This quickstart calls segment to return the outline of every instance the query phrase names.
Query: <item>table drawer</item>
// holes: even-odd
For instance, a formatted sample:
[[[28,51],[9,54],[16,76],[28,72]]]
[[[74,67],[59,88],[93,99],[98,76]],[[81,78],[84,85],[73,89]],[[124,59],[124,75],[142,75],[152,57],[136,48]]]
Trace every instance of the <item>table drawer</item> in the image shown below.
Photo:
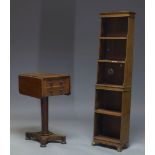
[[[46,96],[51,96],[60,95],[69,94],[70,92],[70,82],[68,78],[63,78],[65,79],[54,79],[48,80],[45,82]]]
[[[55,80],[50,79],[52,80],[47,80],[46,83],[46,87],[49,88],[62,87],[66,85],[67,85],[67,81],[69,80],[65,79],[59,79],[57,80],[53,79]]]
[[[52,88],[47,89],[47,95],[49,96],[62,95],[67,94],[68,93],[68,89],[67,91],[64,87],[59,87],[61,88],[57,88],[53,89],[54,88],[50,89]]]

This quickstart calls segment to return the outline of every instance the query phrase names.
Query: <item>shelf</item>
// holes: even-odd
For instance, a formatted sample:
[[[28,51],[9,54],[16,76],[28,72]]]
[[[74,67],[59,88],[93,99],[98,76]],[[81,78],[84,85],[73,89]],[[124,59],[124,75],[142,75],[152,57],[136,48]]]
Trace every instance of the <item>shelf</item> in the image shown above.
[[[120,117],[122,115],[120,114],[122,113],[113,111],[102,109],[96,109],[95,112],[99,114],[103,114],[107,115],[116,116]]]
[[[104,141],[115,143],[120,143],[120,140],[118,139],[113,138],[105,136],[99,135],[94,137],[95,140]]]
[[[106,84],[95,84],[98,86],[109,87],[118,88],[122,88],[123,90],[124,86],[122,85],[118,85]]]
[[[113,60],[98,60],[98,62],[102,62],[115,63],[125,63],[125,61],[121,61]]]
[[[120,85],[114,85],[100,84],[96,84],[96,89],[99,90],[106,90],[119,91],[128,91],[132,88],[130,87],[124,87]]]
[[[131,88],[131,86],[127,86],[119,85],[105,84],[96,84],[96,86],[105,87],[114,88],[118,88],[128,90],[132,89]]]
[[[99,37],[99,39],[127,39],[127,37]]]

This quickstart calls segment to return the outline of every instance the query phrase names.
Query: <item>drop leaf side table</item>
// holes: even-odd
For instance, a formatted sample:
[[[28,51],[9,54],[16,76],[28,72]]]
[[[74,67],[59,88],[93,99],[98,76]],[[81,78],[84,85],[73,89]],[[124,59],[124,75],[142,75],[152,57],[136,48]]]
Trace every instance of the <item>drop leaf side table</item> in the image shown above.
[[[34,73],[30,74],[23,74],[19,75],[19,91],[21,94],[37,98],[41,100],[41,114],[42,130],[39,132],[26,132],[26,136],[25,134],[27,140],[34,140],[39,141],[41,145],[39,146],[43,147],[46,147],[46,144],[49,142],[59,142],[63,144],[66,144],[66,137],[64,136],[58,135],[53,133],[48,130],[48,96],[67,95],[71,94],[70,93],[70,76],[59,74],[51,74],[37,73]]]

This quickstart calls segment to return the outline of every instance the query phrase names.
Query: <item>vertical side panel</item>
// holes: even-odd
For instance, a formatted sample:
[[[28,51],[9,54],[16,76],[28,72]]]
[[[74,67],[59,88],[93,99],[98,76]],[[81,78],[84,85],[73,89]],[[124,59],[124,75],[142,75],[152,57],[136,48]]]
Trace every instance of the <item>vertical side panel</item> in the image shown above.
[[[135,26],[134,21],[135,23],[134,17],[129,17],[128,20],[128,33],[127,40],[126,55],[126,62],[125,66],[124,79],[124,86],[131,86],[132,78],[132,72],[133,56],[133,51],[134,35],[134,24]]]
[[[124,91],[122,95],[122,111],[121,126],[121,137],[120,135],[121,143],[122,143],[124,144],[128,142],[129,137],[129,133],[130,119],[130,114],[131,98],[131,91]]]
[[[97,117],[95,111],[94,113],[94,137],[97,132],[97,125],[96,122],[97,124],[96,120],[97,118],[95,117]],[[95,86],[95,100],[94,111],[96,110],[97,98],[97,91]],[[97,74],[96,83],[97,83],[99,76],[99,66],[98,68],[99,63],[97,63]],[[102,22],[103,18],[100,18],[100,24],[101,28],[100,35],[102,34],[103,30],[102,26]],[[100,41],[99,49],[99,53],[98,60],[100,55],[101,49],[101,43]]]

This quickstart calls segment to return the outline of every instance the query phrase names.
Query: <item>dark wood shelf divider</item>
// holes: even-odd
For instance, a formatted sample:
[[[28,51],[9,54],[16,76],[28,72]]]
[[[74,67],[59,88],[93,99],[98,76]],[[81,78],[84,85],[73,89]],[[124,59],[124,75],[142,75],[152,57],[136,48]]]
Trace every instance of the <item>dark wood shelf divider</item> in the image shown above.
[[[100,60],[99,58],[98,62],[103,62],[116,63],[125,63],[125,61],[121,61],[113,60],[108,60],[104,59],[106,60]]]
[[[99,39],[127,39],[127,37],[99,37]]]
[[[100,136],[95,136],[94,138],[99,141],[103,141],[103,140],[108,142],[117,143],[119,144],[120,142],[120,140],[114,138],[102,136],[98,135]]]
[[[102,114],[114,116],[121,116],[121,114],[122,113],[113,111],[102,109],[96,109],[95,112],[99,114]]]

